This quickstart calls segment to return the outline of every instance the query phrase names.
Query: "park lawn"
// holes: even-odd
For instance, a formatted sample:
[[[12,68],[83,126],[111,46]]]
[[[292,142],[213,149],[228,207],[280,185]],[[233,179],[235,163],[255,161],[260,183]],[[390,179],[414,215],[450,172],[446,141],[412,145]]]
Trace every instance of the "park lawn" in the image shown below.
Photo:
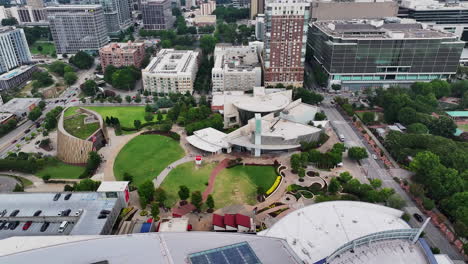
[[[169,164],[183,157],[185,153],[179,144],[179,142],[165,136],[157,135],[139,135],[126,144],[119,153],[116,158],[114,164],[114,175],[118,180],[122,180],[125,172],[131,174],[134,178],[134,184],[137,186],[147,180],[152,180],[158,176]]]
[[[105,121],[106,116],[110,117],[112,116],[118,118],[120,122],[121,126],[125,127],[134,128],[134,120],[140,120],[142,124],[147,122],[144,120],[145,112],[145,107],[141,106],[89,106],[84,108],[86,108],[94,111],[101,115]],[[65,112],[65,116],[73,115],[78,107],[71,107]],[[156,115],[155,117],[153,121],[156,121]]]
[[[168,207],[173,207],[180,199],[178,195],[179,186],[184,185],[188,187],[191,193],[195,191],[199,191],[203,193],[207,186],[206,183],[208,182],[211,171],[215,168],[216,164],[214,163],[206,163],[199,167],[194,164],[194,162],[188,162],[178,166],[169,173],[166,177],[161,186],[166,192],[168,198],[164,204]],[[190,201],[190,197],[188,200]]]
[[[253,205],[257,203],[257,188],[262,187],[265,192],[273,185],[277,175],[273,166],[235,166],[235,167],[222,170],[217,176],[215,181],[214,192],[212,193],[215,203],[215,208],[220,208],[235,204],[246,204]]]
[[[78,179],[81,174],[85,171],[85,167],[71,165],[63,163],[63,162],[58,161],[52,165],[48,165],[36,173],[36,177],[37,176],[41,178],[45,175],[50,175],[52,179]]]
[[[459,129],[465,131],[463,132],[468,132],[468,124],[460,124],[462,125],[458,125],[458,127]]]
[[[83,115],[78,115],[72,118],[71,118],[64,120],[64,129],[69,133],[72,135],[81,139],[86,139],[90,136],[98,129],[99,129],[99,122],[97,122],[86,124],[84,122],[86,115],[82,114]]]
[[[56,51],[55,46],[53,42],[45,42],[37,41],[31,46],[30,47],[30,51],[32,54],[51,55],[55,53]],[[39,51],[38,48],[40,46],[42,47],[42,51]]]

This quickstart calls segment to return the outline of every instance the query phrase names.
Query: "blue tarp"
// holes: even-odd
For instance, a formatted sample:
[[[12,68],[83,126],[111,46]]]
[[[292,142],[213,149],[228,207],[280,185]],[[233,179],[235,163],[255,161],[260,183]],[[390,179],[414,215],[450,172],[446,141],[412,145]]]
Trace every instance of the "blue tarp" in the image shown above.
[[[143,223],[141,228],[140,233],[146,233],[150,232],[151,224],[153,223]]]

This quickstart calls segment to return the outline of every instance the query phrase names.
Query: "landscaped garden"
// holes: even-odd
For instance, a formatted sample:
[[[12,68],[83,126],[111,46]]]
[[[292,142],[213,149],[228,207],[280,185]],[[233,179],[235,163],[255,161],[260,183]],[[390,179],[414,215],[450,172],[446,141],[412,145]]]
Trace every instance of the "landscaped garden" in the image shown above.
[[[189,188],[190,192],[199,191],[202,193],[206,189],[209,178],[211,171],[215,168],[216,164],[214,163],[205,163],[200,166],[195,165],[194,162],[188,162],[178,166],[170,172],[161,185],[162,188],[166,191],[167,195],[167,199],[165,203],[167,207],[173,207],[179,199],[178,194],[179,186],[184,185]]]
[[[35,173],[36,175],[37,176],[41,178],[45,175],[49,175],[51,179],[78,179],[81,174],[85,171],[85,167],[77,166],[66,164],[60,161],[57,161],[52,164],[46,166],[42,169]]]
[[[119,153],[115,160],[114,167],[114,172],[115,176],[118,180],[122,180],[125,172],[129,173],[134,177],[133,182],[137,186],[147,180],[152,180],[160,174],[168,165],[184,156],[184,152],[177,141],[165,136],[157,135],[139,135],[126,144]]]
[[[104,119],[111,116],[119,119],[121,126],[128,127],[134,127],[134,120],[139,120],[143,123],[147,122],[144,120],[145,112],[145,107],[141,106],[95,106],[91,107],[84,107],[96,112]],[[65,116],[69,116],[75,114],[75,111],[80,107],[69,107],[65,113]]]
[[[253,205],[257,203],[257,193],[259,186],[262,192],[266,192],[274,183],[277,177],[274,166],[243,166],[239,165],[234,167],[222,170],[217,176],[215,182],[214,190],[212,195],[214,199],[216,208],[220,208],[234,204],[246,204]]]
[[[33,54],[49,55],[51,56],[56,53],[56,51],[55,46],[53,42],[47,42],[37,41],[37,42],[30,46],[30,52]]]
[[[81,139],[86,139],[90,136],[98,129],[99,129],[99,122],[90,123],[86,124],[85,123],[84,121],[87,116],[88,115],[82,114],[81,115],[77,115],[71,118],[67,119],[64,120],[64,129],[69,133],[72,135]]]

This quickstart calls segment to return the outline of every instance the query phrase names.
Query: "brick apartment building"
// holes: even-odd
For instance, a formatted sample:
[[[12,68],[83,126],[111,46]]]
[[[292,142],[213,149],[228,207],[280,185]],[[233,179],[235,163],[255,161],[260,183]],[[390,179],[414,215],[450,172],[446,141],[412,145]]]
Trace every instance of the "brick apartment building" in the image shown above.
[[[145,55],[145,47],[144,43],[134,43],[130,41],[127,43],[111,43],[101,48],[99,52],[101,60],[101,64],[103,71],[105,70],[108,65],[112,65],[116,67],[120,67],[133,65],[140,68]]]

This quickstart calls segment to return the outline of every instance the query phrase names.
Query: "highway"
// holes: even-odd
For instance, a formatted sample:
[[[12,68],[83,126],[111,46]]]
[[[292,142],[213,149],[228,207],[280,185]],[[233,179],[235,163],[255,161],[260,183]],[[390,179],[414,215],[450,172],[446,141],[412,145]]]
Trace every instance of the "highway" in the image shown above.
[[[406,206],[404,209],[411,217],[409,224],[414,228],[418,228],[423,224],[418,222],[414,219],[413,214],[417,213],[421,215],[425,218],[425,216],[416,206],[416,205],[403,189],[393,179],[393,177],[383,165],[372,158],[368,158],[361,161],[362,166],[365,171],[367,171],[368,178],[378,178],[382,180],[382,187],[393,188],[406,202]],[[344,135],[345,139],[345,145],[349,147],[353,146],[364,147],[372,154],[376,154],[372,150],[369,145],[363,143],[364,139],[358,135],[356,130],[351,126],[350,121],[346,121],[340,113],[335,109],[333,105],[323,102],[322,109],[333,127],[336,133]],[[424,237],[432,247],[438,247],[442,253],[447,255],[454,260],[464,260],[464,257],[458,251],[432,223],[429,223],[424,231],[426,235]]]

